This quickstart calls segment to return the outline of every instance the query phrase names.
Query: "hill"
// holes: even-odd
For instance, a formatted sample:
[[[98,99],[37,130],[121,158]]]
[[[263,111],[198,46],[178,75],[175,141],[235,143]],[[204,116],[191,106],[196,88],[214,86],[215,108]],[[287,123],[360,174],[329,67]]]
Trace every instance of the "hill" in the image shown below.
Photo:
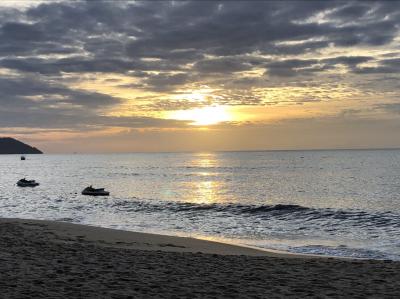
[[[42,152],[36,148],[19,141],[13,138],[6,137],[4,138],[0,138],[0,154],[42,154]]]

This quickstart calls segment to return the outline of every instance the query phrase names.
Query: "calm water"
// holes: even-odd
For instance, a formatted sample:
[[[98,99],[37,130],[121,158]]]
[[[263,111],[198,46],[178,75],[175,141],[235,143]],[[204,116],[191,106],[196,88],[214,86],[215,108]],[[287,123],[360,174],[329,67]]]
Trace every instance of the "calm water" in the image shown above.
[[[294,252],[375,258],[386,258],[400,260],[400,150],[344,151],[295,151],[204,153],[176,153],[97,155],[28,155],[26,161],[20,161],[17,155],[0,156],[0,217],[12,217],[59,220],[121,229],[223,240],[266,248],[281,249]],[[105,187],[111,192],[111,196],[93,198],[80,195],[80,191],[89,184]],[[22,177],[33,178],[40,182],[40,186],[33,189],[16,187],[15,183]]]

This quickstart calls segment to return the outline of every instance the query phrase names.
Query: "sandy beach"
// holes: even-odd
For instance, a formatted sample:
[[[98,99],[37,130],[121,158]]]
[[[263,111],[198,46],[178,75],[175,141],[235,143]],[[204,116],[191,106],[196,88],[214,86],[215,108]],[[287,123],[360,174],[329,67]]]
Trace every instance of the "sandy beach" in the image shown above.
[[[15,219],[0,219],[0,298],[289,298],[317,297],[325,298],[400,298],[400,263],[391,261],[340,259],[299,256],[289,254],[269,252],[226,244],[194,239],[121,231],[59,222]]]

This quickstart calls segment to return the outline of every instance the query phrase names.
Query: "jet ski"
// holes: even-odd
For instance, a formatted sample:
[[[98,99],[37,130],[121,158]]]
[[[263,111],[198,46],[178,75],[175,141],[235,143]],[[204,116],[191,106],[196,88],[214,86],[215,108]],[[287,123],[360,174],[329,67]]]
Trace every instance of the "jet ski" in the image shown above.
[[[34,180],[27,180],[24,178],[22,179],[17,182],[17,186],[22,187],[35,187],[39,185],[39,183]]]
[[[101,196],[108,196],[110,193],[103,188],[93,188],[92,186],[88,186],[90,187],[86,187],[82,192],[82,195]]]

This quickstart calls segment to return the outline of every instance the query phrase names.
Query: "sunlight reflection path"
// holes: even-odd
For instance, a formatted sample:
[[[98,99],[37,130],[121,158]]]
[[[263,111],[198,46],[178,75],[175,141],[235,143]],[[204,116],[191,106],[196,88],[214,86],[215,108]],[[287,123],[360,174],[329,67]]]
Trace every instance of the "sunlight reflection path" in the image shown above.
[[[219,167],[219,161],[215,153],[198,153],[191,162],[191,166],[201,170],[198,174],[202,177],[202,181],[191,182],[193,192],[193,196],[196,200],[196,203],[208,204],[215,203],[223,201],[222,200],[219,195],[222,188],[223,187],[221,182],[215,178],[215,173],[211,170]]]

